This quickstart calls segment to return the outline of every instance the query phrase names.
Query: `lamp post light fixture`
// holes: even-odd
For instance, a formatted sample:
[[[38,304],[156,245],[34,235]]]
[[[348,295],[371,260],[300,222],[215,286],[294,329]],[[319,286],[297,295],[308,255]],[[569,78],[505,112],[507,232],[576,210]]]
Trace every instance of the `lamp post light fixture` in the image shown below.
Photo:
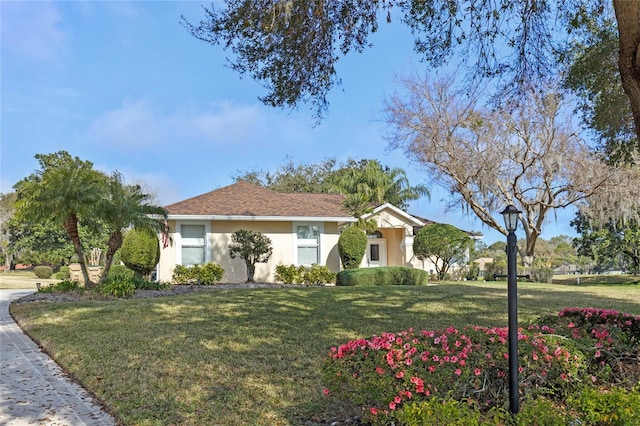
[[[515,233],[519,216],[521,212],[514,205],[508,205],[501,213],[504,217],[505,227],[508,232],[506,249],[507,257],[508,302],[508,339],[509,361],[509,390],[510,412],[513,414],[517,414],[519,410],[518,393],[518,332],[517,309],[517,239]]]

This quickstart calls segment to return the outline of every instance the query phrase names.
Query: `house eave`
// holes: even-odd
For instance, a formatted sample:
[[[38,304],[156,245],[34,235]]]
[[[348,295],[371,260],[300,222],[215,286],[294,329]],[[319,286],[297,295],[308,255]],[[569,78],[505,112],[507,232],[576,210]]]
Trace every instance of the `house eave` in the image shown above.
[[[334,217],[312,216],[256,216],[234,215],[192,215],[168,214],[168,220],[184,220],[217,221],[266,221],[270,222],[283,221],[306,222],[357,222],[357,219],[353,217]]]

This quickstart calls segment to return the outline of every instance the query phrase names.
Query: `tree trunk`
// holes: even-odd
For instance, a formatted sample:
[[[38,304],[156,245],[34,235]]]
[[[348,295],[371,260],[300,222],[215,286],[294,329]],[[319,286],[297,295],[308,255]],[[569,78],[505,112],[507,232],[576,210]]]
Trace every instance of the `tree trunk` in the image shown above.
[[[116,252],[122,245],[123,241],[123,237],[121,232],[119,230],[112,232],[107,243],[108,248],[105,257],[105,265],[100,280],[100,282],[104,281],[112,265],[113,258]]]
[[[613,4],[618,25],[619,39],[619,70],[621,77],[623,88],[630,101],[637,136],[640,144],[640,2],[627,0],[613,0]]]
[[[78,229],[78,219],[76,214],[70,214],[64,222],[64,227],[68,234],[72,242],[75,252],[78,257],[78,261],[80,264],[86,288],[92,288],[97,285],[90,280],[85,261],[85,257],[79,236]]]
[[[246,260],[245,263],[246,263],[247,271],[247,282],[254,282],[254,276],[255,268],[255,264],[248,260]]]

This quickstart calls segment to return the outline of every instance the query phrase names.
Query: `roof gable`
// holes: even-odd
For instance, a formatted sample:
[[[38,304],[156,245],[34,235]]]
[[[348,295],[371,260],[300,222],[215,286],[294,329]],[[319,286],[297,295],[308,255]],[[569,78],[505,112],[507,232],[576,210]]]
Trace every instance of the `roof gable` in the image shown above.
[[[254,217],[304,217],[351,218],[350,214],[342,205],[345,196],[338,194],[286,193],[280,193],[240,181],[236,183],[181,201],[166,206],[169,215],[188,216],[231,216]]]

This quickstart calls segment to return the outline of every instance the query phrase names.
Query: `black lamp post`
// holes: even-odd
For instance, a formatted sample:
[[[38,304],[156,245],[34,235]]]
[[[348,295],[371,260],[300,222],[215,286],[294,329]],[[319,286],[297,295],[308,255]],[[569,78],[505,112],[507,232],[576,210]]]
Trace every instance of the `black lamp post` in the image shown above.
[[[517,309],[517,239],[515,233],[520,212],[514,205],[509,205],[500,213],[504,216],[505,226],[508,232],[506,249],[507,257],[508,301],[508,339],[509,361],[509,379],[510,413],[517,414],[519,410],[518,393],[518,332]]]

